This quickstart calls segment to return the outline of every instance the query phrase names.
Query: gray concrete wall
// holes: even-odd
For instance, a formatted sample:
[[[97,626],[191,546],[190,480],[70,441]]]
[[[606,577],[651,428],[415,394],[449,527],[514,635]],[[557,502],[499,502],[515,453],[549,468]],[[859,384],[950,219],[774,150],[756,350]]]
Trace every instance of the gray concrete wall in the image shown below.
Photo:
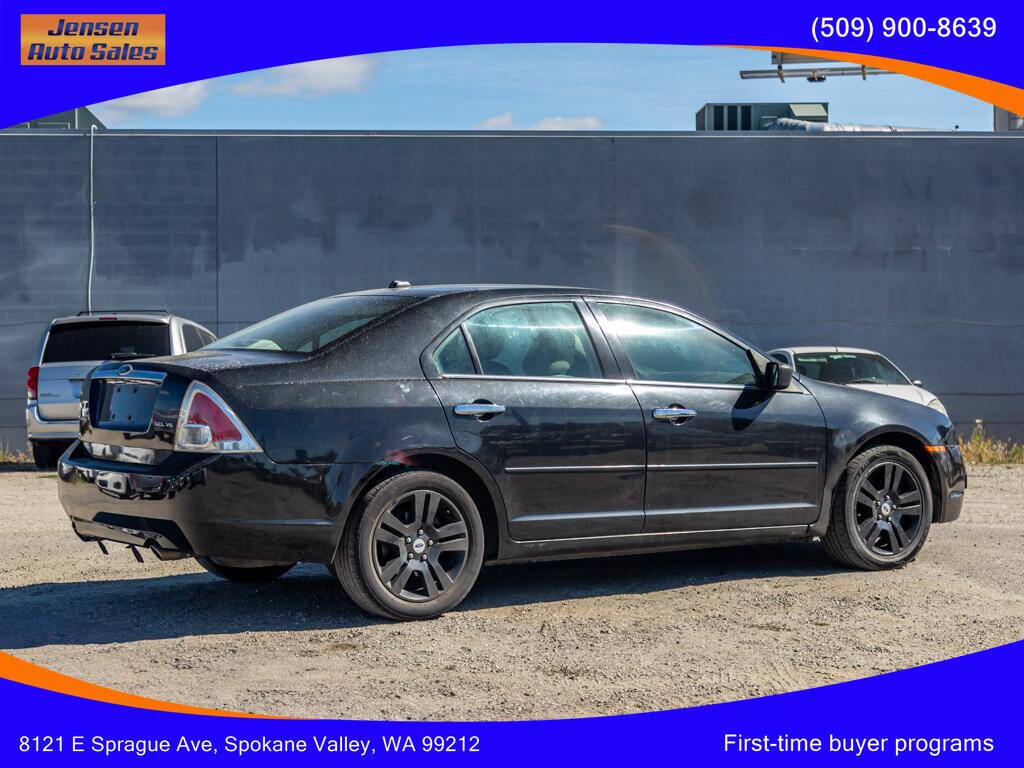
[[[941,396],[963,429],[982,417],[993,434],[1024,438],[1024,136],[960,135],[578,135],[138,134],[111,132],[96,135],[96,231],[95,308],[163,306],[224,333],[298,303],[331,293],[384,285],[393,277],[420,282],[540,282],[612,287],[682,303],[767,348],[788,343],[836,343],[878,348]],[[24,376],[46,320],[84,308],[88,239],[88,138],[81,135],[3,134],[0,148],[0,437],[17,446],[23,443]]]

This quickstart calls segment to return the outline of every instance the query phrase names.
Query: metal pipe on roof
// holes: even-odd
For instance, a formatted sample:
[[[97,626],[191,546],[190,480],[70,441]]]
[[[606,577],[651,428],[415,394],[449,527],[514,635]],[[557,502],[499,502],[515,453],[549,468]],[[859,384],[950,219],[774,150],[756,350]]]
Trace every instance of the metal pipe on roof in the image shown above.
[[[95,255],[95,221],[94,212],[95,204],[94,185],[95,181],[94,164],[94,152],[96,127],[94,123],[90,128],[89,167],[89,209],[90,231],[89,259],[87,281],[87,310],[92,311],[92,290]]]
[[[800,120],[792,118],[783,117],[776,119],[767,126],[765,130],[784,131],[829,132],[859,132],[892,133],[917,132],[927,132],[933,129],[903,127],[888,125],[873,125],[840,123]]]

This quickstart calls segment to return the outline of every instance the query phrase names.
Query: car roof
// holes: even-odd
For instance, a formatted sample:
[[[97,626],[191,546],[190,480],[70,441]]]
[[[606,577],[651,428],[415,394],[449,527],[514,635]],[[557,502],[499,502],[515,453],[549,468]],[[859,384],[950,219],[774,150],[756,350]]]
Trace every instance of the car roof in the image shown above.
[[[882,354],[874,350],[860,348],[840,346],[803,346],[799,347],[783,347],[772,349],[769,354],[780,352],[790,352],[794,354],[815,354],[838,353],[861,354],[869,354],[880,355]]]
[[[519,284],[429,284],[427,285],[413,285],[395,288],[383,288],[343,293],[335,296],[370,295],[408,295],[426,298],[472,294],[476,296],[537,295],[596,295],[619,296],[624,294],[617,291],[579,287],[551,285]]]
[[[53,325],[63,324],[84,323],[99,321],[108,321],[112,320],[157,323],[167,324],[177,316],[166,313],[131,311],[127,312],[111,311],[102,311],[89,314],[82,314],[55,318],[52,322]]]

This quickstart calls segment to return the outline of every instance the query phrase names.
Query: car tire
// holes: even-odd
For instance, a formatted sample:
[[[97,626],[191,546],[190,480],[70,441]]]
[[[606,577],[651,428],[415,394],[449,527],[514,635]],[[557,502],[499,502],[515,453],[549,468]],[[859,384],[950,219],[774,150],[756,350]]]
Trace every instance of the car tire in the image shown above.
[[[485,542],[480,514],[470,494],[455,481],[442,474],[426,471],[410,471],[387,478],[368,491],[351,514],[333,563],[333,569],[346,593],[360,608],[374,615],[396,620],[410,620],[432,618],[456,607],[472,589],[482,565]]]
[[[39,469],[43,470],[56,468],[58,459],[64,450],[57,450],[61,447],[44,442],[32,442],[31,446],[34,464]]]
[[[283,575],[293,568],[296,563],[242,565],[243,561],[234,561],[229,565],[210,557],[201,556],[196,558],[197,562],[208,572],[223,579],[240,583],[262,583],[271,581]]]
[[[930,527],[933,507],[931,487],[926,473],[918,460],[904,449],[890,445],[882,445],[870,449],[854,457],[848,465],[834,492],[828,528],[822,540],[829,556],[839,564],[864,570],[880,570],[902,567],[914,559],[925,543]]]

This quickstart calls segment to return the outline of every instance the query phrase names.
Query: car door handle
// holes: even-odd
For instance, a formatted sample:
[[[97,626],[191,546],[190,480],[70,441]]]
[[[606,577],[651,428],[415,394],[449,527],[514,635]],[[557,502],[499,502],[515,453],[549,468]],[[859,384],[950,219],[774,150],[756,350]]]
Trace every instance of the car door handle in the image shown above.
[[[675,406],[663,407],[653,409],[653,417],[658,420],[668,421],[675,424],[680,424],[696,416],[697,412],[691,409],[673,405]]]
[[[505,412],[505,406],[488,402],[476,402],[459,404],[454,406],[453,411],[456,416],[470,416],[480,418],[492,417],[501,414]]]

